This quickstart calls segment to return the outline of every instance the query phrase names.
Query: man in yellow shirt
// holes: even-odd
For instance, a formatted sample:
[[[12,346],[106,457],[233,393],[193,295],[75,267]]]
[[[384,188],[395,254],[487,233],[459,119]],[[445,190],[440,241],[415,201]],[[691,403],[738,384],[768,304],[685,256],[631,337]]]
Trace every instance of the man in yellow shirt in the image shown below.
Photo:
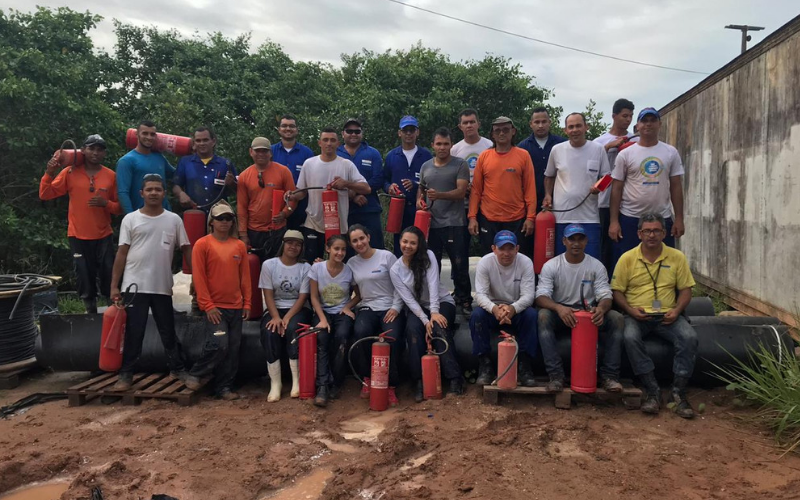
[[[634,372],[640,378],[646,391],[645,401],[641,407],[642,412],[657,414],[660,408],[660,390],[654,374],[654,364],[646,352],[642,338],[654,332],[674,345],[673,373],[674,377],[670,400],[676,404],[675,413],[684,418],[692,418],[694,413],[684,391],[694,369],[698,342],[695,331],[681,314],[691,301],[691,289],[695,284],[685,255],[678,250],[667,246],[662,242],[666,234],[666,225],[663,217],[655,213],[646,213],[639,219],[638,234],[642,244],[622,255],[615,268],[611,283],[615,303],[627,314],[625,318],[624,341],[627,353]]]

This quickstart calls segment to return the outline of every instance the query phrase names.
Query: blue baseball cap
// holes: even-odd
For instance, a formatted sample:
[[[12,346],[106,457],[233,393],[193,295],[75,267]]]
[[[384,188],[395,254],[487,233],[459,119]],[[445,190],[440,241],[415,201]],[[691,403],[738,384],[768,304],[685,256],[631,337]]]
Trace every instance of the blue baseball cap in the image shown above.
[[[568,238],[574,235],[579,234],[586,236],[585,230],[583,226],[579,224],[569,224],[564,231],[564,237]]]
[[[513,244],[515,247],[517,244],[517,239],[514,233],[508,230],[502,230],[495,234],[494,241],[494,245],[499,248],[506,244]]]
[[[399,123],[399,128],[402,129],[408,126],[413,126],[419,129],[419,124],[417,119],[414,116],[408,115],[402,117]]]
[[[645,116],[650,115],[655,116],[659,121],[660,119],[660,115],[658,111],[654,108],[652,107],[647,107],[643,109],[642,109],[638,115],[637,120],[637,121],[641,121]]]

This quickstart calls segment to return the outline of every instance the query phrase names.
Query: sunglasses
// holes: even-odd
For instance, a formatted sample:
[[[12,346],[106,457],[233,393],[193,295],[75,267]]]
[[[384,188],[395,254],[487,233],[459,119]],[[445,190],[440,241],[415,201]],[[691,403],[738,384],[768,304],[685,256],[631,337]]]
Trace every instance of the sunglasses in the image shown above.
[[[401,132],[407,134],[415,133],[417,130],[417,128],[412,126],[411,126],[409,127],[408,127],[401,129]]]
[[[95,192],[94,177],[95,176],[91,176],[90,179],[89,193],[93,193]]]
[[[262,172],[259,171],[258,174],[258,184],[261,188],[265,188],[265,183],[263,179]]]
[[[234,216],[230,214],[223,214],[216,217],[215,216],[215,220],[225,222],[230,222],[234,220]]]
[[[360,129],[346,129],[345,132],[346,134],[353,135],[357,135],[361,134],[362,130]]]

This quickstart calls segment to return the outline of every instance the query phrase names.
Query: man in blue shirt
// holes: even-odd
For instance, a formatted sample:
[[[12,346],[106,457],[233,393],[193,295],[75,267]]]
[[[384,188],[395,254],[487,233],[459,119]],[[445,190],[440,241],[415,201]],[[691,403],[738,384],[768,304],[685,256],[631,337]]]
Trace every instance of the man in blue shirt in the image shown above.
[[[278,143],[271,145],[272,160],[287,167],[292,174],[295,184],[297,183],[303,163],[308,159],[315,156],[311,149],[297,141],[298,129],[296,117],[290,114],[285,114],[281,118],[277,129],[281,139]],[[305,221],[308,199],[304,198],[298,202],[297,206],[287,221],[287,228],[299,230]]]
[[[518,144],[518,147],[526,150],[531,157],[534,167],[534,171],[536,184],[537,202],[537,213],[541,211],[543,199],[545,195],[544,176],[552,147],[566,140],[565,138],[550,133],[551,123],[548,111],[545,107],[538,107],[533,110],[531,118],[530,125],[533,133]]]
[[[361,224],[369,230],[370,236],[370,245],[377,249],[384,249],[383,234],[381,226],[381,215],[382,209],[376,192],[383,187],[383,163],[381,154],[378,150],[370,146],[363,138],[363,127],[360,120],[351,117],[345,122],[342,134],[344,143],[337,148],[337,155],[352,161],[373,190],[369,195],[363,195],[350,193],[352,203],[348,217],[348,225]],[[354,254],[352,248],[348,247],[348,254]]]
[[[164,157],[161,153],[151,150],[156,140],[156,126],[152,121],[144,120],[138,124],[136,133],[138,141],[137,147],[125,155],[117,162],[116,171],[119,201],[125,215],[143,207],[144,201],[141,195],[142,181],[145,175],[154,173],[159,175],[164,179],[172,179],[175,169]],[[166,210],[171,210],[168,200],[164,197],[163,206]]]
[[[199,127],[194,132],[193,139],[195,154],[182,157],[178,164],[175,174],[173,191],[183,208],[198,208],[208,213],[213,204],[234,191],[236,171],[235,167],[230,160],[215,155],[216,135],[212,130],[206,127]]]
[[[413,225],[416,211],[416,201],[421,165],[433,157],[432,153],[426,148],[418,147],[416,143],[419,136],[419,126],[418,121],[415,117],[408,115],[400,119],[398,135],[401,139],[401,146],[393,149],[386,155],[384,166],[384,190],[388,193],[401,194],[405,196],[406,201],[402,224],[403,229]],[[394,237],[394,252],[396,256],[401,257],[399,241],[401,236],[397,233]]]

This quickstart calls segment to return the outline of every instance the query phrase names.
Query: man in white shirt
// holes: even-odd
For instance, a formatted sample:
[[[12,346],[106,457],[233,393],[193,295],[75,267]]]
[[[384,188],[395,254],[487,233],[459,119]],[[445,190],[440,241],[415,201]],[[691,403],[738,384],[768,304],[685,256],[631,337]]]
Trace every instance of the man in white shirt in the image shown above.
[[[586,140],[587,126],[585,116],[581,113],[570,113],[565,120],[566,130],[569,140],[553,147],[549,158],[544,181],[546,193],[542,203],[543,208],[551,208],[556,214],[556,236],[555,255],[562,253],[566,250],[562,243],[564,230],[568,224],[577,223],[583,225],[588,238],[587,253],[595,258],[600,259],[600,221],[597,195],[599,191],[594,185],[600,177],[610,173],[610,168],[605,150],[600,144]]]
[[[496,333],[508,325],[515,329],[520,352],[518,378],[521,385],[531,387],[535,385],[531,364],[537,349],[537,310],[532,307],[535,291],[535,277],[531,259],[519,252],[519,246],[515,234],[507,230],[502,230],[496,233],[492,247],[492,252],[481,258],[476,269],[476,301],[478,305],[474,310],[470,318],[470,329],[473,342],[473,354],[479,358],[479,371],[476,383],[480,385],[490,385],[496,376],[491,358],[490,338],[492,333]],[[504,371],[506,367],[498,366],[497,371]]]
[[[568,251],[548,261],[542,269],[536,293],[536,304],[539,308],[538,323],[538,336],[547,372],[550,378],[547,388],[551,393],[563,391],[565,376],[562,361],[558,353],[556,337],[559,333],[565,336],[577,324],[574,311],[584,309],[592,311],[592,323],[597,326],[605,350],[600,371],[602,387],[609,392],[620,392],[622,388],[619,380],[624,324],[622,314],[612,310],[613,296],[605,269],[600,261],[585,253],[588,238],[584,227],[579,224],[569,224],[564,231],[563,244]]]

